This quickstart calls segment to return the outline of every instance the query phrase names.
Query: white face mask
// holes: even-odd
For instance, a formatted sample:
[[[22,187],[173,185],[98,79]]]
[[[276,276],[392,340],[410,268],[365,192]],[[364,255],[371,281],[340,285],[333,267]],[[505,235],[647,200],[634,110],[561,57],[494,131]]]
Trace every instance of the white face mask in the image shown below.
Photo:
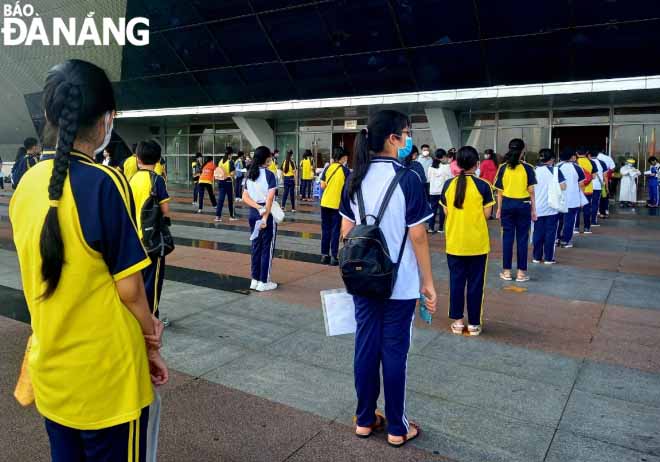
[[[430,152],[426,150],[424,150],[423,152],[422,150],[422,154],[424,157],[428,157],[430,154]]]
[[[113,123],[112,116],[111,112],[106,112],[105,117],[105,127],[106,131],[104,139],[102,143],[99,147],[94,150],[95,154],[101,153],[108,145],[111,139],[112,132],[113,128]]]

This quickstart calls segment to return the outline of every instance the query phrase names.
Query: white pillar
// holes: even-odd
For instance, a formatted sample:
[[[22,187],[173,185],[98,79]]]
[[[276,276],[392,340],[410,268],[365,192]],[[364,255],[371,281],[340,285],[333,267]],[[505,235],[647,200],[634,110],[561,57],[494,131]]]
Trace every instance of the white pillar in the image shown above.
[[[439,148],[447,149],[454,147],[457,149],[460,148],[460,133],[455,112],[449,109],[437,108],[426,108],[425,111],[431,130],[435,145]]]
[[[275,137],[274,132],[266,120],[262,119],[254,119],[236,116],[233,119],[233,120],[250,143],[255,148],[261,146],[266,146],[273,150],[275,146]]]

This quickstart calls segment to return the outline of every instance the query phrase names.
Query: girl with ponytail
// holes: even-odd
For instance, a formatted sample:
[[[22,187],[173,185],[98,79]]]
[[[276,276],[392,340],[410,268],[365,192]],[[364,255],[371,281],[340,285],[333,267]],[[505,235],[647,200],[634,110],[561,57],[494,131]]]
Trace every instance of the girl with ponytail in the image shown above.
[[[354,167],[341,200],[339,212],[342,217],[342,235],[346,236],[357,226],[372,224],[380,209],[384,195],[394,180],[399,180],[378,226],[387,245],[392,261],[399,264],[397,276],[391,297],[385,299],[353,296],[357,326],[355,342],[354,372],[357,397],[357,425],[354,431],[358,437],[365,438],[384,426],[384,417],[376,411],[380,387],[380,370],[387,371],[382,380],[387,400],[386,412],[388,439],[390,445],[399,447],[420,435],[420,426],[408,421],[405,411],[406,362],[415,307],[421,294],[426,297],[425,303],[430,312],[435,312],[436,296],[432,276],[426,224],[432,214],[428,204],[424,186],[419,177],[402,164],[413,148],[408,116],[395,111],[385,110],[371,116],[366,130],[362,130],[356,139],[354,150]],[[364,210],[361,214],[359,202],[363,202]]]
[[[127,458],[127,447],[131,448],[129,428],[141,427],[140,439],[146,438],[148,408],[153,399],[152,383],[161,384],[167,382],[168,370],[159,353],[162,326],[150,313],[141,272],[150,263],[136,231],[129,188],[124,176],[112,169],[95,164],[92,159],[108,145],[111,136],[115,105],[111,83],[102,69],[85,61],[69,60],[49,70],[43,94],[43,103],[47,124],[57,135],[55,158],[40,162],[26,174],[11,201],[10,210],[24,291],[31,317],[33,335],[28,367],[38,410],[44,416],[54,461],[77,460],[79,454],[94,452],[104,459],[121,461]],[[132,458],[137,461],[145,460],[143,443]],[[93,429],[95,438],[84,435]]]
[[[534,186],[537,182],[534,167],[522,161],[525,150],[525,145],[522,139],[512,139],[509,144],[509,150],[505,157],[505,163],[501,165],[497,173],[494,186],[498,190],[496,218],[501,219],[503,246],[503,270],[500,274],[500,278],[510,282],[513,278],[511,274],[514,242],[517,242],[517,269],[516,282],[528,282],[527,269],[528,247],[530,226],[532,221],[536,221],[536,214]]]
[[[451,326],[451,332],[461,335],[466,327],[463,320],[467,289],[468,333],[473,337],[481,334],[483,326],[483,293],[487,271],[487,263],[490,244],[487,220],[495,203],[491,185],[486,181],[474,176],[479,160],[477,150],[470,146],[465,146],[458,151],[456,158],[459,175],[446,182],[440,200],[447,216],[445,226],[447,259],[450,276],[450,306],[449,317],[454,321]]]

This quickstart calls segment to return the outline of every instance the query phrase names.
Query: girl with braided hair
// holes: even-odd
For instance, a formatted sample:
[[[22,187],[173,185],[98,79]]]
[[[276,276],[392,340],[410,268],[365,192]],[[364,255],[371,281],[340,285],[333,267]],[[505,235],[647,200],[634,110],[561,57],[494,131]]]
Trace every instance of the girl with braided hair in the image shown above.
[[[11,200],[9,211],[20,265],[23,288],[31,317],[32,335],[28,366],[38,411],[44,416],[54,461],[145,461],[146,435],[149,406],[154,398],[152,386],[167,383],[168,370],[159,353],[162,325],[150,313],[141,272],[150,262],[138,236],[134,220],[134,208],[126,178],[111,168],[95,164],[92,159],[106,147],[110,139],[115,108],[113,89],[104,71],[89,62],[70,60],[51,68],[46,78],[43,101],[47,124],[58,133],[55,157],[39,163],[27,172]]]

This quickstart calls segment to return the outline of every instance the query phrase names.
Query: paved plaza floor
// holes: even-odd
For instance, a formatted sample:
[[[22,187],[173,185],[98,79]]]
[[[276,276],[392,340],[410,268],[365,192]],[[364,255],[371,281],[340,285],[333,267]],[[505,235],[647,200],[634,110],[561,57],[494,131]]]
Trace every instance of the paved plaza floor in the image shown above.
[[[660,219],[645,209],[618,211],[591,235],[577,235],[574,249],[558,249],[557,266],[530,265],[530,283],[505,283],[497,278],[502,259],[497,222],[490,222],[492,244],[485,300],[485,332],[479,339],[449,334],[447,317],[448,273],[442,234],[430,235],[439,310],[431,326],[416,324],[408,367],[407,411],[410,417],[422,425],[423,435],[404,449],[388,448],[383,434],[365,441],[353,437],[351,425],[355,404],[352,370],[353,336],[325,337],[319,290],[343,287],[337,269],[319,264],[320,216],[317,206],[304,204],[280,227],[272,278],[282,285],[276,291],[262,294],[248,292],[250,273],[249,236],[245,207],[238,206],[239,221],[214,224],[212,208],[195,215],[186,191],[174,190],[172,230],[178,247],[168,259],[161,312],[173,322],[165,334],[163,354],[172,370],[172,381],[162,389],[163,405],[160,457],[161,461],[501,461],[660,462]],[[0,461],[48,461],[48,444],[43,424],[34,409],[21,409],[11,396],[29,328],[7,210],[9,191],[0,195]]]

